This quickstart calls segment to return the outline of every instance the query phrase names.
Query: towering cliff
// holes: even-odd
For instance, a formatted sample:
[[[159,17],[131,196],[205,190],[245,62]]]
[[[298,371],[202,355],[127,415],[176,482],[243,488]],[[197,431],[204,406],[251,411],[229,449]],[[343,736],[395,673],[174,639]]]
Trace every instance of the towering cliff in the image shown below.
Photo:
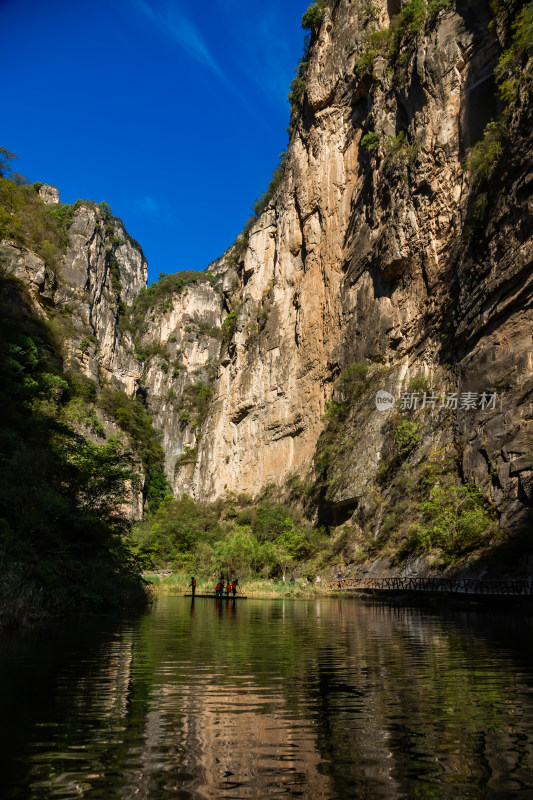
[[[388,538],[386,531],[413,520],[406,492],[419,504],[428,467],[477,486],[492,505],[504,530],[516,530],[531,520],[533,462],[531,326],[531,120],[530,87],[531,7],[526,5],[517,34],[502,3],[494,21],[488,4],[477,2],[342,2],[317,4],[305,80],[291,123],[291,141],[283,179],[272,200],[247,233],[248,245],[237,247],[238,315],[235,333],[223,356],[195,472],[196,496],[211,500],[232,487],[254,493],[270,481],[281,485],[293,472],[309,483],[318,478],[317,506],[323,519],[331,523],[350,519],[359,543]],[[510,53],[512,96],[498,96],[494,73],[503,49]],[[393,408],[378,411],[374,397],[381,388],[397,399]],[[400,502],[402,512],[391,520]]]
[[[147,289],[145,256],[104,203],[62,206],[52,188],[38,187],[42,203],[53,204],[69,238],[57,240],[55,262],[8,226],[0,256],[5,272],[15,274],[29,286],[35,312],[59,326],[65,364],[94,382],[96,398],[77,422],[83,434],[98,440],[117,432],[135,450],[141,483],[132,486],[128,513],[137,520],[147,507],[155,508],[170,485],[176,497],[185,492],[201,501],[215,500],[233,490],[257,496],[267,485],[298,500],[310,518],[336,532],[345,563],[379,561],[379,568],[397,569],[409,556],[437,551],[449,555],[497,540],[496,530],[517,534],[530,529],[533,483],[531,196],[531,110],[533,11],[531,3],[436,0],[317,0],[303,17],[311,39],[291,89],[290,147],[253,220],[233,246],[204,273],[169,274]],[[452,545],[442,535],[443,525],[451,533]]]

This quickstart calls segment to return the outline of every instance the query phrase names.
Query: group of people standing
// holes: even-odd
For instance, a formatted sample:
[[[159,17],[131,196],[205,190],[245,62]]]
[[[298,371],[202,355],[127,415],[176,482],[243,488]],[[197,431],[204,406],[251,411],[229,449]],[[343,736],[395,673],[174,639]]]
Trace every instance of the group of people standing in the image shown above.
[[[236,577],[230,584],[229,577],[226,585],[224,574],[221,574],[218,582],[215,588],[215,596],[222,598],[224,594],[224,590],[226,590],[228,598],[232,594],[234,598],[236,595],[238,584],[238,580]],[[197,582],[194,576],[192,576],[190,585],[192,597],[196,596],[195,595]]]
[[[237,590],[238,583],[238,579],[234,579],[230,584],[229,577],[226,585],[225,580],[225,576],[221,574],[220,578],[215,588],[215,594],[222,598],[224,594],[224,589],[226,589],[227,594],[228,598],[231,592],[235,598]]]

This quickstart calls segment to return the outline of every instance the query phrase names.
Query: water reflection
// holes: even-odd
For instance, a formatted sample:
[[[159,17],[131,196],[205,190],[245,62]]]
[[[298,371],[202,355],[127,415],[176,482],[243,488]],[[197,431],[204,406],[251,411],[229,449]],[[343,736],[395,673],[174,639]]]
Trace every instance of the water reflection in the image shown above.
[[[292,601],[249,601],[165,598],[138,620],[90,620],[43,633],[7,636],[0,654],[0,699],[3,721],[0,744],[8,765],[3,778],[7,798],[214,798],[368,798],[471,798],[501,796],[533,790],[531,617],[468,612],[441,614],[340,600]]]

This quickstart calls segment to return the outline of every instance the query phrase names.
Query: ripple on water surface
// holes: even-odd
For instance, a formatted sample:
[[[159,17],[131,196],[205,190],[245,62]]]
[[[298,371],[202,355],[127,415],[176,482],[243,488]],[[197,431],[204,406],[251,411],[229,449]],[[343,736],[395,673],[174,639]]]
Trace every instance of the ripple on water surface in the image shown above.
[[[245,798],[426,798],[533,797],[533,686],[530,617],[510,614],[447,612],[442,614],[342,600],[216,602],[206,599],[163,598],[148,612],[136,620],[92,619],[40,632],[6,637],[0,655],[0,701],[3,709],[2,752],[7,758],[3,795],[11,800],[49,800],[53,798]]]

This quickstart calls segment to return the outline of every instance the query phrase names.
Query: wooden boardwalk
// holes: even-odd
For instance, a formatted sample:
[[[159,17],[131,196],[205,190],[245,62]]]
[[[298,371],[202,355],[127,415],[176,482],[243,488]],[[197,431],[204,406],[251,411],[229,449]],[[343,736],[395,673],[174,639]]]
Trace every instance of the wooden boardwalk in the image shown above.
[[[355,591],[360,590],[422,592],[459,595],[525,597],[533,597],[533,581],[522,579],[500,580],[488,580],[471,578],[401,577],[368,577],[364,578],[351,578],[331,580],[325,584],[327,588],[334,590]]]

